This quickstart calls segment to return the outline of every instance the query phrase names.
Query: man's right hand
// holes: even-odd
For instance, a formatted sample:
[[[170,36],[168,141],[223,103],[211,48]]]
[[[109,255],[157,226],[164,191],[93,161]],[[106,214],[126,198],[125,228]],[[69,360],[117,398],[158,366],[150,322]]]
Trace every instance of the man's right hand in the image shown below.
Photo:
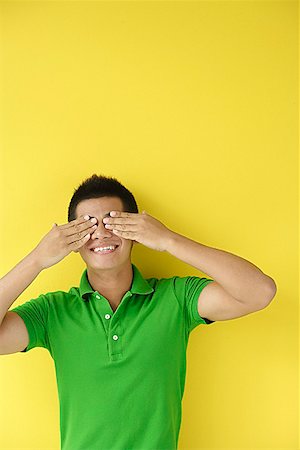
[[[77,251],[79,249],[86,243],[97,226],[91,220],[91,218],[85,220],[84,216],[80,216],[79,218],[63,225],[53,224],[51,229],[34,249],[32,252],[43,269],[48,268],[62,260],[62,259],[73,251]]]

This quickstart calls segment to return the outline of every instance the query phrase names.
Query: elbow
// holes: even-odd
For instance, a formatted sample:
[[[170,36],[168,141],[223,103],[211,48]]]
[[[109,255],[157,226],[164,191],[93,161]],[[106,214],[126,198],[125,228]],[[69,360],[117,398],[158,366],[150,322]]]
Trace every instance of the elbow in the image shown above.
[[[277,292],[277,287],[275,282],[271,277],[267,276],[266,279],[264,290],[264,293],[263,304],[265,307],[269,305],[272,300],[273,300]]]

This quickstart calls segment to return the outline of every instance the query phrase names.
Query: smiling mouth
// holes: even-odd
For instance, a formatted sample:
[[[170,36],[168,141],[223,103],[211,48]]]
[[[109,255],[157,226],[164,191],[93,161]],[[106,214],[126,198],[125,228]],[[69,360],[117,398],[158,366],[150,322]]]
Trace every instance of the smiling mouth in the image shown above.
[[[111,245],[109,246],[97,247],[90,250],[92,252],[96,254],[107,254],[115,252],[115,250],[120,246],[118,245]]]

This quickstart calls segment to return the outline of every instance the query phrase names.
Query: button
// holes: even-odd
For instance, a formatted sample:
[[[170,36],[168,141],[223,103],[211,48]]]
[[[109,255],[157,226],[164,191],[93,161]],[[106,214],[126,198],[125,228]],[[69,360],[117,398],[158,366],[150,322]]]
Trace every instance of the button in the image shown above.
[[[100,299],[100,297],[97,293],[96,295],[96,298],[99,299]]]
[[[110,317],[110,314],[105,314],[105,318],[108,319],[110,319],[111,315]]]
[[[118,338],[117,334],[116,336],[115,334],[113,337],[114,340],[117,340]]]

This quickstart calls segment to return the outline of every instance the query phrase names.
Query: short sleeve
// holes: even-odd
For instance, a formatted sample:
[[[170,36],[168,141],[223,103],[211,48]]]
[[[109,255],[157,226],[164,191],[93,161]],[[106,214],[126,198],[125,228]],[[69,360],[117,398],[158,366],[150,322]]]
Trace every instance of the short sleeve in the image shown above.
[[[20,352],[26,352],[36,347],[43,347],[49,349],[49,342],[47,328],[47,322],[49,307],[48,301],[45,295],[41,294],[40,296],[36,298],[26,302],[10,310],[17,313],[23,320],[26,326],[29,336],[29,343],[27,347]]]
[[[201,292],[206,285],[213,281],[213,279],[196,277],[196,276],[179,277],[175,276],[173,280],[173,285],[176,297],[183,308],[184,313],[188,332],[191,332],[197,325],[204,324],[210,324],[215,322],[200,316],[198,310],[198,299]]]

